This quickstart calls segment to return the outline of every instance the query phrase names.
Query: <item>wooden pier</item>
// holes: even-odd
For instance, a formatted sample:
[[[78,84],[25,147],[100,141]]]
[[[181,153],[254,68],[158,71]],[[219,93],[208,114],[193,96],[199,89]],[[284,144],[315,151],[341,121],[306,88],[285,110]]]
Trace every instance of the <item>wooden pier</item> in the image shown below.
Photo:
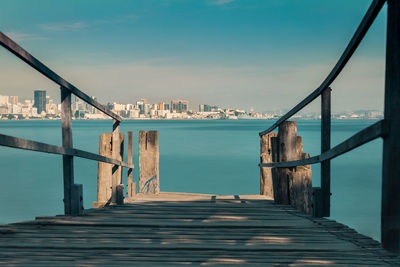
[[[63,166],[63,189],[64,215],[50,217],[39,217],[35,220],[0,226],[0,265],[21,266],[69,266],[174,265],[193,264],[210,265],[217,264],[258,265],[331,265],[365,266],[386,265],[400,266],[400,163],[400,0],[373,0],[356,31],[337,63],[321,85],[268,128],[260,133],[260,195],[242,195],[224,196],[178,193],[160,193],[158,131],[139,132],[139,180],[133,178],[132,132],[128,132],[128,162],[123,162],[124,134],[120,132],[121,116],[96,101],[53,71],[0,31],[0,44],[31,67],[59,86],[61,91],[61,118],[62,146],[53,145],[22,138],[0,134],[0,146],[53,154],[62,156]],[[384,119],[378,121],[331,148],[331,85],[345,67],[379,13],[385,4],[388,10],[387,24],[385,94]],[[382,176],[381,235],[382,244],[358,233],[346,226],[323,217],[330,217],[331,195],[331,160],[377,138],[383,138]],[[75,148],[73,144],[71,98],[73,94],[112,119],[109,133],[104,133],[100,139],[99,154]],[[312,156],[303,152],[302,137],[297,136],[297,123],[288,119],[321,96],[321,154]],[[83,185],[74,183],[74,159],[77,157],[99,162],[98,175],[98,195],[92,209],[83,209]],[[321,164],[321,176],[320,187],[312,187],[311,164]],[[125,184],[122,178],[122,168],[127,168],[127,180]],[[127,198],[123,199],[126,187]]]
[[[0,228],[0,264],[31,266],[93,266],[112,265],[116,266],[183,265],[191,263],[204,265],[225,264],[235,264],[239,266],[254,265],[266,266],[273,265],[325,265],[334,266],[339,265],[358,266],[395,265],[400,264],[400,259],[383,250],[378,242],[359,234],[349,227],[331,220],[308,216],[286,205],[276,205],[265,196],[257,195],[218,196],[212,195],[175,193],[161,193],[157,195],[139,195],[126,201],[125,205],[110,206],[99,209],[85,210],[85,215],[77,217],[64,216],[40,217],[35,220],[8,225]]]

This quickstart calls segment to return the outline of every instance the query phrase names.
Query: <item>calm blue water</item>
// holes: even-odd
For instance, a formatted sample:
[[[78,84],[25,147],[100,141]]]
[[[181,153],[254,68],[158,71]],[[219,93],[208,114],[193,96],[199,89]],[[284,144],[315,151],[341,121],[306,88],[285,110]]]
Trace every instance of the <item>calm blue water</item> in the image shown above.
[[[160,182],[162,191],[226,194],[259,194],[259,141],[258,132],[271,125],[273,121],[261,120],[242,120],[236,121],[219,120],[215,121],[124,121],[121,126],[121,132],[134,131],[134,164],[138,166],[137,148],[138,130],[158,130],[160,147]],[[61,156],[0,147],[0,224],[30,219],[38,216],[63,214],[62,165]],[[348,225],[367,235],[379,240],[380,212],[382,140],[377,140],[368,144],[332,161],[332,218]],[[61,146],[61,121],[0,121],[0,133],[44,142]],[[100,134],[111,130],[111,121],[73,121],[74,147],[98,153],[98,138]],[[84,206],[89,208],[96,199],[97,189],[97,162],[76,158],[75,163],[75,181],[84,185]],[[312,155],[320,154],[320,121],[298,121],[298,134],[303,136],[304,150]],[[334,121],[332,123],[332,145],[337,144],[375,121],[362,120]],[[319,186],[319,164],[313,166],[313,186]],[[126,184],[126,172],[122,178]],[[138,169],[134,173],[137,180]]]

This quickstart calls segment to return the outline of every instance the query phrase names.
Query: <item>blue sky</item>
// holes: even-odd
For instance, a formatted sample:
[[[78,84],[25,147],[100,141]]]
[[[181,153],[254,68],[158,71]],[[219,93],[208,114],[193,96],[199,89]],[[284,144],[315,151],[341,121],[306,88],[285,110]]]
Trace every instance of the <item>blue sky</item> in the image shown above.
[[[207,103],[248,109],[253,105],[259,111],[289,108],[317,87],[334,65],[350,39],[371,1],[365,0],[346,1],[342,0],[321,1],[275,0],[264,1],[248,0],[151,0],[133,1],[119,0],[109,1],[97,0],[86,1],[2,0],[0,12],[1,31],[12,37],[35,56],[53,68],[61,75],[89,94],[98,96],[101,102],[115,101],[132,102],[141,97],[146,97],[152,101],[168,100],[174,98],[186,98],[194,104]],[[369,109],[382,109],[386,12],[384,8],[351,62],[334,85],[334,110]],[[0,88],[0,94],[16,94],[22,96],[40,87],[56,95],[57,89],[30,71],[1,48],[0,53],[0,78],[4,81]],[[26,77],[15,82],[12,77]]]

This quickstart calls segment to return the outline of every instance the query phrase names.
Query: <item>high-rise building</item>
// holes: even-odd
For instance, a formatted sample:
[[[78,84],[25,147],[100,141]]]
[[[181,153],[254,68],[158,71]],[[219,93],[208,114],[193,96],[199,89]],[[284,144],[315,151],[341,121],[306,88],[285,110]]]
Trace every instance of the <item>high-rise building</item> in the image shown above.
[[[137,101],[136,104],[139,110],[140,115],[141,114],[144,114],[144,102],[142,101]]]
[[[159,110],[165,110],[165,103],[164,102],[160,102],[159,105]]]
[[[17,105],[18,103],[18,96],[11,96],[10,95],[9,100],[12,105]]]
[[[41,114],[42,111],[45,111],[46,113],[46,91],[44,90],[35,90],[34,93],[34,103],[33,107],[36,107],[37,109],[37,113],[40,114]]]
[[[180,113],[187,112],[188,110],[189,105],[189,101],[183,100],[172,100],[171,103],[171,111],[177,111],[175,112]]]
[[[212,112],[218,111],[218,106],[213,106],[206,104],[203,104],[199,105],[199,112],[210,112],[214,111]]]

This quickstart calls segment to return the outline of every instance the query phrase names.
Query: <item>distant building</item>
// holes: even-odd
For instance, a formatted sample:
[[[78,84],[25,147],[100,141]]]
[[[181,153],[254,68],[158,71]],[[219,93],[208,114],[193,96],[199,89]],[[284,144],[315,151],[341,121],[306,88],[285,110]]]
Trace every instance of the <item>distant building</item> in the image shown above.
[[[171,103],[171,111],[176,111],[174,112],[181,113],[188,112],[189,102],[190,101],[182,100],[172,100]]]
[[[0,106],[8,106],[9,102],[9,97],[7,96],[0,95]]]
[[[46,113],[46,91],[44,90],[35,90],[34,93],[34,103],[33,107],[36,107],[37,109],[37,113],[40,114],[41,114],[42,111],[45,111]]]
[[[170,105],[169,104],[164,102],[160,102],[158,106],[159,106],[159,110],[168,110],[170,109]]]
[[[218,111],[219,107],[217,106],[213,106],[206,104],[200,104],[199,107],[199,112],[214,112]]]
[[[145,103],[143,106],[143,114],[145,115],[149,115],[150,113],[151,108],[151,104],[149,104]]]
[[[15,105],[19,104],[18,103],[18,96],[10,96],[9,98],[10,104]]]
[[[139,114],[144,114],[144,101],[137,101],[136,104],[139,110]]]

